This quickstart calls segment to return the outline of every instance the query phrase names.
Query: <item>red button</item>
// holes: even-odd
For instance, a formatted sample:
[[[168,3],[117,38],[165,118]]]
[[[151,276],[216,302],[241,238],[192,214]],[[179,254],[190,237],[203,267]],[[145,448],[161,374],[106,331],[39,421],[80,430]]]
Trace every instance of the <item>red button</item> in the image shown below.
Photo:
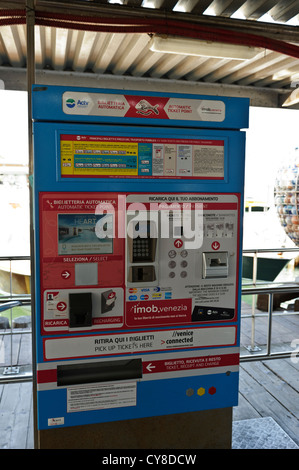
[[[220,243],[217,241],[216,241],[212,243],[211,248],[216,251],[219,250],[220,246]]]
[[[183,241],[180,239],[176,239],[174,242],[174,246],[177,248],[181,248],[183,245]]]
[[[210,393],[208,394],[214,395],[216,392],[216,388],[215,387],[211,387],[208,392]]]

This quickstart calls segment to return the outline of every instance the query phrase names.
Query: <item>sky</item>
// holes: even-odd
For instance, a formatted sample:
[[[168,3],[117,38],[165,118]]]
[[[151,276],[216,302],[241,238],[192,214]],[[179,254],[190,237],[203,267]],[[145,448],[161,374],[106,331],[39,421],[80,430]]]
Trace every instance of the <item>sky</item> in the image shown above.
[[[27,92],[0,90],[0,163],[6,163],[11,162],[19,164],[28,164],[28,142],[27,111],[28,107],[27,102]]]
[[[7,176],[2,179],[0,186],[0,209],[3,223],[0,232],[0,256],[15,255],[25,256],[30,254],[30,237],[29,192],[26,177],[18,178],[18,184],[9,184],[16,180],[13,176]],[[0,164],[13,163],[17,164],[28,165],[27,96],[27,92],[19,92],[0,90]]]
[[[295,148],[299,146],[299,110],[294,110],[285,108],[281,109],[252,107],[250,109],[249,128],[246,132],[246,155],[245,178],[245,195],[248,197],[253,197],[258,200],[268,202],[273,198],[273,189],[275,182],[275,178],[280,167],[284,165],[287,160],[291,159]]]

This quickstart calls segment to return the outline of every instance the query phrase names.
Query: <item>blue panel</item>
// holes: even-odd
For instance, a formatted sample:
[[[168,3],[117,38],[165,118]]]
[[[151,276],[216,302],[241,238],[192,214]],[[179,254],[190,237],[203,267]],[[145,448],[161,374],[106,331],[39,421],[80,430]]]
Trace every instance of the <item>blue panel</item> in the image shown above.
[[[140,91],[95,89],[53,86],[49,87],[41,85],[33,85],[33,119],[41,121],[82,122],[95,122],[136,124],[141,125],[188,127],[240,129],[248,128],[248,116],[249,98],[220,97],[207,95],[200,95],[165,93]],[[224,103],[225,110],[225,114],[220,122],[204,120],[186,120],[187,114],[184,114],[183,119],[168,119],[150,118],[151,115],[141,118],[128,116],[124,117],[110,116],[97,116],[81,114],[66,114],[63,110],[62,106],[63,102],[63,94],[67,92],[72,93],[84,93],[88,97],[89,94],[99,93],[115,95],[136,96],[141,98],[146,97],[169,98],[175,98],[184,101],[188,100],[192,101],[197,100],[201,101],[206,100],[210,103],[217,103],[220,101]]]
[[[143,127],[133,127],[96,125],[44,123],[36,122],[34,126],[35,178],[35,186],[37,190],[50,191],[60,190],[75,191],[98,191],[100,186],[100,191],[113,191],[116,186],[116,180],[103,178],[92,178],[87,181],[82,178],[70,178],[63,180],[60,176],[60,157],[59,140],[60,134],[69,134],[102,135],[106,136],[113,135],[131,137],[129,136],[166,138],[183,139],[215,139],[224,140],[225,162],[224,180],[172,179],[157,180],[132,178],[117,178],[117,187],[119,191],[143,191],[148,192],[160,190],[163,184],[163,192],[171,191],[190,192],[194,191],[207,192],[242,192],[244,183],[244,164],[245,132],[239,131],[190,129],[186,130],[170,128],[166,129]],[[161,186],[157,189],[157,183]]]
[[[141,417],[147,417],[222,408],[236,406],[238,402],[238,387],[239,373],[219,374],[205,376],[191,377],[184,379],[172,379],[155,382],[145,382],[137,384],[137,393],[139,398],[137,406],[109,409],[84,411],[70,413],[66,413],[67,403],[67,389],[39,392],[38,396],[39,404],[39,429],[48,429],[48,417],[64,418],[64,422],[60,427],[74,426],[81,424],[89,424],[133,419]]]
[[[242,220],[244,177],[245,132],[237,130],[248,126],[248,99],[130,91],[38,86],[33,87],[34,177],[36,332],[35,343],[38,374],[38,429],[48,429],[51,425],[72,426],[235,406],[238,399],[238,358],[241,292]],[[144,204],[148,195],[173,195],[180,201],[193,195],[204,201],[205,219],[204,248],[186,262],[182,250],[175,261],[167,257],[167,239],[159,252],[159,273],[167,266],[194,264],[194,273],[200,265],[200,276],[184,282],[183,272],[179,283],[167,279],[164,283],[131,287],[126,271],[129,248],[127,241],[113,240],[114,253],[89,257],[87,262],[74,255],[62,256],[59,252],[59,236],[72,238],[65,227],[59,227],[58,214],[93,215],[94,208],[86,210],[88,197],[123,197],[132,202],[137,193]],[[196,151],[202,152],[202,163],[216,172],[205,177],[168,176],[164,169],[161,176],[155,175],[153,143],[169,142],[168,153],[178,144],[182,147],[182,159],[190,157],[183,147],[192,147],[192,169],[194,173]],[[97,365],[109,375],[105,365],[121,363],[119,374],[133,358],[142,360],[142,374],[126,379],[85,380],[81,381],[58,386],[58,370],[60,366]],[[133,98],[138,105],[144,97],[148,97],[149,105],[146,116],[110,116],[85,114],[88,99],[77,102],[80,93],[112,96],[121,94]],[[78,146],[70,154],[70,174],[62,173],[61,136],[76,137],[85,136],[96,141],[118,139],[123,148],[112,147],[110,154],[105,146],[100,156],[88,154],[92,147],[87,145],[85,154]],[[101,315],[91,317],[95,322],[72,329],[68,322],[71,315],[68,294],[92,292]],[[222,121],[210,105],[204,109],[212,120],[173,119],[159,118],[151,97],[165,103],[172,99],[173,110],[193,113],[192,102],[209,102],[222,103]],[[119,383],[120,394],[112,406],[102,401],[86,412],[88,396],[97,385],[103,394],[105,385],[113,387]],[[95,166],[107,161],[106,152],[114,166],[116,153],[123,168],[137,172],[129,176],[120,173],[100,174],[101,170],[88,173],[88,163]],[[233,268],[232,283],[221,279],[223,262],[217,243],[222,246]],[[220,268],[215,278],[204,268],[203,249],[207,255],[214,254],[212,268],[218,263]],[[129,348],[114,353],[96,352],[95,345],[107,340],[111,352],[119,343]],[[148,306],[147,299],[151,295],[151,317],[138,316],[132,307]],[[200,144],[189,144],[199,142],[221,142],[220,159],[216,149],[205,152]],[[69,97],[70,113],[78,106],[78,114],[69,114],[62,109],[64,93],[73,93],[74,99]],[[73,391],[84,394],[79,412],[69,409],[76,402],[70,396]],[[89,235],[94,235],[95,227],[82,224],[74,227],[73,237],[83,230]],[[109,313],[115,294],[111,289],[117,290],[118,315]],[[151,320],[159,306],[163,306],[161,317],[169,322]],[[82,209],[70,209],[76,198],[83,200]],[[138,153],[125,151],[130,142],[138,145]],[[126,389],[128,383],[130,406],[122,404]],[[197,316],[195,321],[189,312],[195,302]],[[178,314],[177,299],[187,311]],[[139,334],[138,351],[130,350]],[[102,305],[103,299],[109,299],[107,313]],[[59,201],[71,200],[68,210]],[[217,160],[224,164],[220,172],[217,166]],[[164,346],[167,341],[175,346]],[[179,296],[180,284],[184,286]],[[110,97],[111,110],[114,102]]]

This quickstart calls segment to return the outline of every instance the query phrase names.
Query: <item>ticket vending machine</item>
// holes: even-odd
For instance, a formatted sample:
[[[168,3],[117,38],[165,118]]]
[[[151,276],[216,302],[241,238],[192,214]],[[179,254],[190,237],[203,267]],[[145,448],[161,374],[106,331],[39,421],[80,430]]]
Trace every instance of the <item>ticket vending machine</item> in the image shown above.
[[[238,98],[34,85],[33,92],[35,258],[37,423],[39,430],[77,426],[231,407],[238,403],[241,255],[245,133],[240,130],[248,127],[249,100]]]

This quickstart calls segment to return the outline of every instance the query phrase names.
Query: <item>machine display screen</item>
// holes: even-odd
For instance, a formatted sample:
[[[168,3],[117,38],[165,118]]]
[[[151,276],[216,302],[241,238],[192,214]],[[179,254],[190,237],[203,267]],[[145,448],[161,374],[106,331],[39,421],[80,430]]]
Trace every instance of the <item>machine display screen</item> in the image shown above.
[[[113,252],[113,238],[108,236],[112,231],[113,222],[112,215],[100,215],[83,213],[85,214],[77,213],[79,214],[58,214],[58,255],[73,254],[87,254],[91,253],[96,254],[109,254]],[[107,233],[105,238],[98,237],[97,232],[97,226]]]

